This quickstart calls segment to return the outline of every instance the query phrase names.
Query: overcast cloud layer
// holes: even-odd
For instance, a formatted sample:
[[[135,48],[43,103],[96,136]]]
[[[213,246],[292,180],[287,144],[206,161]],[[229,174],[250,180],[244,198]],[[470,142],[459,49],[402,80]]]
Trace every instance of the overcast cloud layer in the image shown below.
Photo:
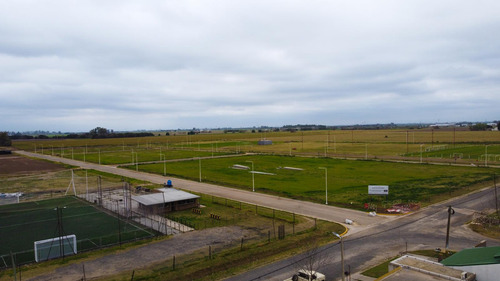
[[[185,1],[42,1],[0,0],[0,130],[16,131],[35,130],[87,131],[98,126],[116,130],[232,127],[313,123],[330,125],[375,123],[482,121],[499,119],[500,75],[500,1],[371,1]]]

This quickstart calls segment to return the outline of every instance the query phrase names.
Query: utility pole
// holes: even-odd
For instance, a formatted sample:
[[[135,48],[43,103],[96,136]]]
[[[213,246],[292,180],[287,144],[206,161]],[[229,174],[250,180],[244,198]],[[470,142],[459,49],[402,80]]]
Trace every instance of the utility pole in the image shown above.
[[[453,215],[455,213],[454,208],[453,210],[451,206],[448,206],[448,217],[447,228],[446,241],[445,250],[447,250],[449,246],[449,235],[450,227],[451,215]]]
[[[497,216],[499,216],[500,217],[498,205],[497,189],[496,186],[496,175],[495,173],[493,178],[494,180],[494,187],[495,199],[495,203]]]

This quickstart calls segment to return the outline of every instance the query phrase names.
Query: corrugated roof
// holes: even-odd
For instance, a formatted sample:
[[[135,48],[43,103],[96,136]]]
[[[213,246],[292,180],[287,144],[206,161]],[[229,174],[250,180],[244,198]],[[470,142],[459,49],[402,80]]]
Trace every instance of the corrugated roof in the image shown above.
[[[146,195],[136,196],[132,196],[132,199],[142,204],[147,206],[160,204],[180,201],[199,198],[199,196],[183,191],[172,188],[162,188],[158,189],[159,193],[154,193]]]
[[[479,248],[475,248],[465,249],[453,255],[446,259],[440,262],[447,266],[466,266],[479,265],[496,264],[500,264],[500,247],[481,247]]]

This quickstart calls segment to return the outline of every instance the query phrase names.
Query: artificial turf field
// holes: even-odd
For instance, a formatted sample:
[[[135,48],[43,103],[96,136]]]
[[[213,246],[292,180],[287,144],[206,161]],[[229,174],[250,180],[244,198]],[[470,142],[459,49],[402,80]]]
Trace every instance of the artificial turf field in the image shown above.
[[[64,235],[76,234],[78,252],[84,251],[105,246],[119,243],[120,239],[124,242],[153,236],[154,232],[123,220],[119,222],[117,218],[106,213],[85,202],[74,197],[67,196],[60,198],[0,206],[0,267],[10,266],[10,252],[15,253],[18,264],[34,261],[34,241],[52,238],[59,236],[56,207],[62,208],[62,222]]]

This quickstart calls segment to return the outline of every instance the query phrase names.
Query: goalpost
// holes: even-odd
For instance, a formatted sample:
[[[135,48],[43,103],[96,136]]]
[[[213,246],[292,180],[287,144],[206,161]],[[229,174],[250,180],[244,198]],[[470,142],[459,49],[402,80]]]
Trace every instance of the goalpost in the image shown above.
[[[34,242],[34,247],[35,261],[38,262],[61,257],[77,254],[77,247],[76,234],[47,239]]]

